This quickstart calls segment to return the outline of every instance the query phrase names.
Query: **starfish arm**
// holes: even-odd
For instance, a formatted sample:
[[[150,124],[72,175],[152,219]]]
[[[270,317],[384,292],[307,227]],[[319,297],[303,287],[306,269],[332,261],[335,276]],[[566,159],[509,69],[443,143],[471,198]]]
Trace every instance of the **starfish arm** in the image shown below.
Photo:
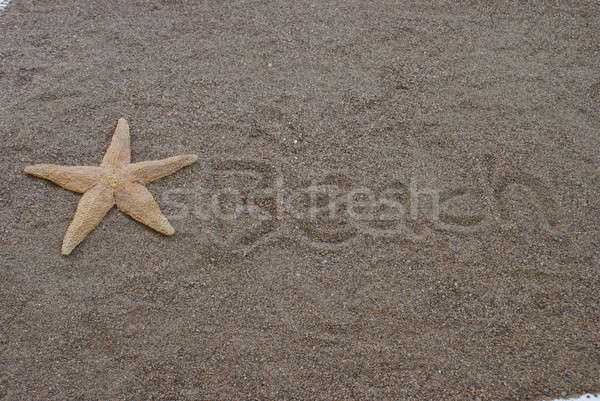
[[[175,232],[173,228],[160,210],[158,205],[148,190],[142,185],[133,183],[122,187],[115,192],[115,199],[117,207],[123,212],[140,222],[165,235],[171,235]]]
[[[114,204],[113,190],[100,184],[95,186],[85,193],[80,200],[76,211],[65,235],[62,246],[62,255],[68,255],[87,235],[87,234],[95,228]]]
[[[133,181],[145,184],[169,175],[184,167],[193,163],[198,159],[197,155],[191,154],[185,155],[172,157],[160,160],[139,162],[131,164],[127,167],[128,172],[131,174]]]
[[[130,163],[130,135],[128,123],[124,118],[120,118],[115,129],[111,142],[102,161],[101,166],[108,167],[123,167]]]
[[[103,174],[104,169],[102,167],[88,166],[66,166],[46,164],[36,164],[38,165],[27,166],[23,172],[38,177],[46,179],[68,190],[79,193],[84,193],[98,183]]]

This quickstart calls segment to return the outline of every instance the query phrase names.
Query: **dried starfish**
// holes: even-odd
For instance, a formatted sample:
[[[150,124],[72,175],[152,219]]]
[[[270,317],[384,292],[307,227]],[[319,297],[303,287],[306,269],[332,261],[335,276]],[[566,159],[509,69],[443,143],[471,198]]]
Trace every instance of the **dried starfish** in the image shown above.
[[[182,155],[159,160],[130,163],[130,138],[128,122],[121,117],[118,122],[110,144],[100,166],[68,166],[41,164],[25,167],[25,173],[49,180],[65,189],[83,194],[64,238],[61,253],[67,255],[98,225],[109,210],[115,205],[123,212],[140,222],[165,235],[172,235],[175,231],[166,218],[161,212],[157,203],[144,185],[170,174],[197,161],[197,155]]]

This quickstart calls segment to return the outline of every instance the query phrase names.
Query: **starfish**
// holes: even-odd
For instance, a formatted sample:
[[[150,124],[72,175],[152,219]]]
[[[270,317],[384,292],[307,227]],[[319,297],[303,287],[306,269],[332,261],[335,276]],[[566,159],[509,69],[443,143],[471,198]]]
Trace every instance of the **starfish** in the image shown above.
[[[26,167],[24,172],[50,181],[68,190],[78,193],[83,193],[63,241],[61,251],[63,255],[68,255],[95,228],[114,205],[123,212],[140,222],[165,235],[172,235],[175,231],[166,218],[161,212],[158,205],[151,194],[144,185],[170,174],[197,161],[197,155],[188,154],[159,160],[130,163],[130,136],[128,122],[123,118],[119,118],[111,142],[99,166],[67,166],[47,164],[38,164]]]

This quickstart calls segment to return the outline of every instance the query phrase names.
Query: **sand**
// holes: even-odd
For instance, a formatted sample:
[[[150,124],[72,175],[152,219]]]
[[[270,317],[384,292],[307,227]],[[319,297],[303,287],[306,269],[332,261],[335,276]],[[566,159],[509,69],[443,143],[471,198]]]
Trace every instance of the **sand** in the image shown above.
[[[531,400],[600,391],[600,135],[600,3],[592,1],[409,2],[387,1],[157,1],[89,2],[13,0],[0,17],[0,122],[1,142],[0,399],[114,399]],[[100,162],[119,117],[128,119],[131,129],[133,162],[197,152],[200,162],[147,186],[177,231],[172,237],[162,236],[113,209],[68,258],[60,255],[61,241],[80,196],[23,173],[24,166],[37,163],[88,165]],[[371,207],[373,201],[398,213],[391,220]]]

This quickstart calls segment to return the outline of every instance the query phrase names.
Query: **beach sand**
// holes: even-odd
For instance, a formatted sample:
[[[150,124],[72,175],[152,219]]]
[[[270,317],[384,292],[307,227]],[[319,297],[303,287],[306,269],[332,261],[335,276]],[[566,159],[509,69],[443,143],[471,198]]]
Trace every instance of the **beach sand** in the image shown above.
[[[90,2],[13,0],[0,17],[0,123],[1,141],[0,399],[112,399],[531,400],[600,391],[600,3],[592,1],[409,2],[389,1],[156,1]],[[197,152],[197,163],[147,186],[177,231],[172,237],[162,236],[113,209],[68,258],[60,255],[62,238],[81,196],[22,173],[25,166],[37,163],[99,165],[120,116],[130,121],[133,162]],[[388,219],[357,200],[396,200],[397,218]]]

